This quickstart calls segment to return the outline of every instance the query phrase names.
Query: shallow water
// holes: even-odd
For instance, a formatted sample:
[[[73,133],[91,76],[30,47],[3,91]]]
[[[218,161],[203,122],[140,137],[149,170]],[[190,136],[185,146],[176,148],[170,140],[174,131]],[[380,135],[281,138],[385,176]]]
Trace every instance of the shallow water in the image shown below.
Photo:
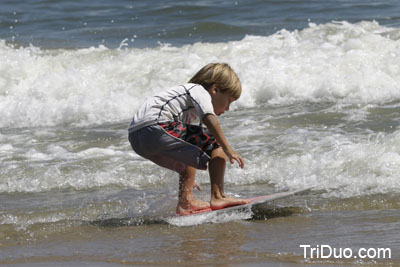
[[[113,264],[128,264],[175,265],[200,264],[255,265],[255,266],[280,264],[286,266],[311,264],[358,265],[376,263],[396,266],[399,262],[397,257],[399,240],[393,234],[399,226],[398,205],[398,196],[389,199],[381,195],[341,200],[331,200],[321,199],[319,191],[310,194],[277,201],[272,205],[258,207],[255,211],[258,215],[245,220],[247,214],[232,214],[215,218],[211,222],[193,226],[176,226],[166,223],[159,214],[137,215],[129,219],[125,218],[92,222],[77,220],[58,220],[54,222],[38,222],[13,231],[11,226],[1,232],[6,233],[1,252],[3,264],[22,264],[27,262],[44,266],[55,264],[62,266],[103,264],[109,266]],[[368,248],[391,247],[392,260],[335,259],[305,259],[300,245],[314,245],[329,245],[336,248],[350,248],[355,251],[364,247]],[[254,192],[266,186],[241,186],[236,189]],[[133,196],[135,192],[124,192]],[[123,199],[123,193],[116,193]],[[65,192],[57,196],[66,196]]]

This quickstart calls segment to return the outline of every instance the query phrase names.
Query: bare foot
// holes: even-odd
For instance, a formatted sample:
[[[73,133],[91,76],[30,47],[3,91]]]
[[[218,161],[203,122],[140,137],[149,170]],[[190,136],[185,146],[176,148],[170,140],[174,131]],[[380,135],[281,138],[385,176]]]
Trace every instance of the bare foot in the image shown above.
[[[213,210],[217,210],[222,209],[227,207],[239,205],[246,204],[250,203],[250,200],[244,199],[235,198],[229,197],[223,197],[225,198],[213,199],[211,201],[211,209]]]
[[[201,210],[211,210],[210,205],[210,203],[200,200],[194,199],[187,201],[183,203],[178,203],[178,205],[176,209],[176,213],[180,215],[195,213]]]

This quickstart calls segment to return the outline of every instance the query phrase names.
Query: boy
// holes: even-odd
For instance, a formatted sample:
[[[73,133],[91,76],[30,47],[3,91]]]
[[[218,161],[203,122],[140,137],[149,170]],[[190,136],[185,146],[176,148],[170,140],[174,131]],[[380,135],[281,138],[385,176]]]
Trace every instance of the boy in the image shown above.
[[[211,63],[202,68],[187,84],[171,88],[147,100],[140,108],[134,117],[129,128],[129,140],[134,151],[143,157],[148,159],[161,166],[179,172],[179,197],[176,214],[189,214],[201,210],[219,209],[230,206],[248,203],[248,200],[233,198],[225,195],[223,187],[226,161],[227,156],[231,163],[238,162],[240,167],[244,168],[244,161],[232,148],[228,143],[222,131],[217,117],[229,110],[230,104],[241,96],[241,83],[235,72],[226,63]],[[195,183],[196,169],[207,170],[207,162],[211,184],[211,199],[210,203],[195,199],[193,195],[193,187],[199,187]],[[191,124],[199,118],[199,125]],[[207,128],[202,127],[203,123]]]

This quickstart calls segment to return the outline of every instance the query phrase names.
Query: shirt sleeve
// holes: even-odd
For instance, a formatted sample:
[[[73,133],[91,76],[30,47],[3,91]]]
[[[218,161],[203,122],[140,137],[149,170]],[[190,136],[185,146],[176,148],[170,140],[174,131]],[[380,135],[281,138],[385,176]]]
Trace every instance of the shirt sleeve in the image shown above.
[[[206,114],[210,114],[215,115],[213,106],[211,96],[206,89],[200,85],[196,85],[188,89],[191,98],[196,111],[201,121],[203,118]]]

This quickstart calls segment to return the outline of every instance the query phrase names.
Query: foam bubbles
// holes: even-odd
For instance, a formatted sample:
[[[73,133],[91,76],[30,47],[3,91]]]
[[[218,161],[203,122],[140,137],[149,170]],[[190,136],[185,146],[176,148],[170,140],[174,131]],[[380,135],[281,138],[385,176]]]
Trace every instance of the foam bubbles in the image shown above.
[[[362,22],[354,24],[343,22],[334,22],[319,25],[311,24],[304,30],[291,32],[282,30],[270,36],[248,36],[240,41],[221,43],[197,43],[180,47],[165,45],[155,48],[141,49],[131,48],[109,49],[103,46],[74,50],[42,50],[35,47],[13,48],[0,41],[0,119],[0,153],[2,167],[0,171],[0,192],[38,192],[69,188],[80,190],[106,186],[114,186],[141,188],[154,187],[177,181],[177,175],[141,158],[131,151],[124,128],[144,99],[165,87],[185,82],[202,66],[213,61],[227,61],[238,73],[243,84],[243,95],[233,106],[233,110],[222,121],[227,138],[246,160],[245,169],[228,166],[226,184],[245,185],[267,183],[279,190],[313,187],[326,191],[327,196],[347,197],[367,194],[399,192],[398,176],[400,163],[398,110],[400,95],[399,30],[381,26],[375,22]],[[198,183],[209,184],[208,172],[199,172],[197,178]]]
[[[314,25],[301,31],[290,32],[283,30],[271,36],[265,37],[250,36],[244,39],[241,44],[254,47],[254,64],[245,66],[243,76],[247,87],[253,88],[259,97],[256,101],[260,103],[267,101],[281,103],[289,100],[318,100],[322,99],[371,102],[384,102],[399,98],[399,63],[396,59],[400,53],[398,40],[394,40],[381,33],[392,29],[379,26],[376,22],[365,22],[354,24],[342,22]],[[250,81],[245,77],[250,77]]]
[[[248,209],[243,211],[219,212],[212,212],[200,214],[196,214],[187,216],[173,216],[165,218],[166,222],[172,225],[181,227],[186,226],[191,226],[198,225],[206,223],[224,223],[232,221],[243,220],[250,219],[253,214],[252,213],[250,208],[246,208]]]
[[[285,103],[289,101],[318,101],[322,99],[328,99],[336,101],[378,103],[400,99],[400,64],[398,59],[400,55],[398,29],[384,27],[375,22],[362,22],[354,24],[346,22],[334,22],[320,25],[311,24],[304,30],[291,32],[282,30],[270,36],[248,36],[240,41],[213,44],[199,43],[177,47],[162,45],[157,48],[135,49],[109,49],[103,46],[74,50],[42,50],[36,47],[13,48],[0,41],[0,57],[3,64],[0,67],[0,127],[50,126],[70,124],[77,125],[101,124],[107,122],[128,121],[144,99],[162,88],[185,82],[202,66],[213,61],[224,61],[230,63],[240,76],[244,89],[242,97],[235,105],[246,107],[253,107],[262,103]]]
[[[227,182],[234,184],[250,184],[267,182],[276,186],[281,190],[295,190],[301,188],[313,187],[320,190],[326,190],[325,197],[349,197],[373,194],[399,192],[400,188],[398,177],[400,170],[400,131],[385,135],[371,135],[368,140],[361,137],[347,136],[330,132],[324,134],[316,131],[300,129],[293,129],[293,133],[288,133],[282,137],[282,147],[273,151],[267,150],[267,154],[253,155],[252,159],[247,161],[247,166],[243,171],[235,168],[229,169],[227,173]]]

